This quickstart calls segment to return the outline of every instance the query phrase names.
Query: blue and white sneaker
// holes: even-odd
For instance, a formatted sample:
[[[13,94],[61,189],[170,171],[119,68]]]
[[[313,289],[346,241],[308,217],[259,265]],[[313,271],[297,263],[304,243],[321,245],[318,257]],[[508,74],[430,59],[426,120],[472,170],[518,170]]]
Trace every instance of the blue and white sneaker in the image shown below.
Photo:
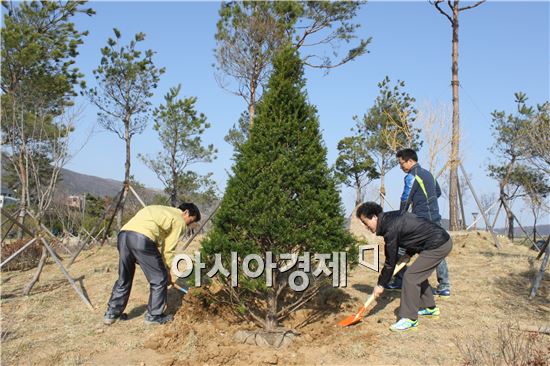
[[[441,289],[443,290],[433,288],[432,291],[433,295],[441,297],[446,298],[450,297],[450,289]]]
[[[393,280],[386,285],[383,287],[387,290],[401,290],[402,288],[402,282],[398,280]]]
[[[418,315],[421,316],[432,318],[438,318],[440,314],[440,309],[436,306],[432,308],[422,308],[418,311]]]
[[[413,320],[406,318],[401,318],[399,321],[389,327],[390,331],[398,332],[403,331],[407,331],[416,329],[418,325],[418,321],[417,320]]]

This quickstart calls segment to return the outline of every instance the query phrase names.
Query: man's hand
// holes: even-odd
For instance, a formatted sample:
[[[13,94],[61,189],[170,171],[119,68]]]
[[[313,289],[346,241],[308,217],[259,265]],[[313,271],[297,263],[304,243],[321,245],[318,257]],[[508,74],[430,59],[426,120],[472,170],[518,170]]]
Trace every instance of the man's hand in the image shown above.
[[[376,298],[380,297],[383,293],[384,292],[384,288],[382,286],[378,285],[374,287],[373,292],[373,296]]]
[[[411,259],[411,256],[407,254],[403,255],[400,259],[397,264],[398,265],[402,263],[409,263]]]
[[[173,278],[172,271],[170,270],[168,270],[168,284],[170,285],[174,283],[173,279],[174,277]]]

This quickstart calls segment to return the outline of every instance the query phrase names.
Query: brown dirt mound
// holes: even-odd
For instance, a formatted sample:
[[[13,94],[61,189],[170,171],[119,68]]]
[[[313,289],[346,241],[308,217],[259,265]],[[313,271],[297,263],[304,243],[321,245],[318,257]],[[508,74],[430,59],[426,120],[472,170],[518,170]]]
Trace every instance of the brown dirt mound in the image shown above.
[[[338,336],[350,332],[335,325],[342,313],[319,317],[320,306],[300,310],[282,326],[288,329],[299,327],[293,342],[282,350],[274,347],[245,344],[234,336],[239,333],[258,330],[252,323],[244,323],[231,316],[231,311],[205,301],[205,292],[200,289],[190,292],[175,315],[173,322],[161,328],[144,342],[144,347],[165,354],[170,354],[172,360],[167,364],[176,365],[215,364],[232,365],[250,364],[254,365],[271,364],[299,365],[312,363],[310,350],[316,347],[333,349],[331,360],[326,360],[331,364],[338,361],[338,357],[361,357],[366,349],[364,342],[372,336],[354,335],[358,346],[351,350],[349,340],[345,340]],[[332,291],[321,295],[317,302],[331,309],[337,295]],[[333,341],[327,345],[327,337]]]

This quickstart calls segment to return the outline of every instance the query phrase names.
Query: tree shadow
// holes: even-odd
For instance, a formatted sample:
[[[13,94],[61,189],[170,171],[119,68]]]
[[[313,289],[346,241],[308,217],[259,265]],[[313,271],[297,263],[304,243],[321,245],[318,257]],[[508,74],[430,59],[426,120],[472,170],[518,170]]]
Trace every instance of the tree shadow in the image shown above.
[[[81,289],[84,296],[88,301],[91,305],[91,301],[86,289],[83,282],[85,275],[83,275],[77,278],[74,278],[75,282],[77,282],[80,286]]]
[[[507,301],[503,304],[510,303],[518,304],[518,300],[524,300],[527,306],[531,306],[535,308],[539,305],[550,306],[550,286],[548,286],[547,281],[542,281],[539,287],[536,295],[533,299],[529,299],[529,297],[533,283],[533,279],[539,268],[533,268],[532,262],[531,264],[531,269],[517,273],[510,273],[503,275],[496,279],[495,284],[503,293],[503,296]],[[549,276],[549,271],[547,267],[545,277]]]

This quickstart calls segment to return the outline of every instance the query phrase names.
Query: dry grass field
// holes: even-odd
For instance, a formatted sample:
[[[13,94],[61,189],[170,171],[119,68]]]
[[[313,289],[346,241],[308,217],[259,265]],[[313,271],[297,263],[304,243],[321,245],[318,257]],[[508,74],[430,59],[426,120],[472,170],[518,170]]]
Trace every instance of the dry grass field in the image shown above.
[[[86,250],[69,270],[85,290],[95,308],[94,312],[87,309],[52,262],[47,264],[39,282],[29,297],[20,296],[21,287],[33,276],[33,270],[2,272],[1,285],[2,365],[37,364],[58,365],[240,365],[244,364],[321,365],[395,364],[412,365],[503,364],[511,359],[519,364],[546,365],[550,362],[550,336],[513,330],[516,326],[550,324],[550,285],[548,272],[534,301],[528,299],[531,278],[541,262],[532,263],[536,253],[524,247],[504,241],[502,250],[495,249],[485,231],[453,234],[454,248],[448,260],[453,286],[451,297],[438,302],[442,312],[440,319],[421,319],[418,330],[397,335],[388,331],[389,325],[396,320],[396,312],[399,305],[399,292],[386,292],[362,323],[342,330],[335,325],[338,320],[357,311],[372,289],[377,273],[358,267],[350,273],[347,289],[326,292],[319,301],[326,305],[326,311],[313,322],[297,328],[300,335],[292,344],[282,350],[236,343],[233,336],[238,329],[249,329],[250,325],[237,322],[227,312],[204,300],[203,290],[197,289],[184,297],[173,289],[169,290],[169,312],[175,313],[175,321],[166,326],[148,327],[142,323],[148,297],[148,287],[142,272],[138,269],[127,311],[130,318],[109,327],[102,325],[102,315],[117,273],[117,253],[114,247],[108,246]],[[303,309],[284,325],[290,328],[299,326],[314,310]],[[367,235],[366,231],[353,220],[351,231],[358,236]],[[194,251],[200,244],[199,238],[187,251]]]

